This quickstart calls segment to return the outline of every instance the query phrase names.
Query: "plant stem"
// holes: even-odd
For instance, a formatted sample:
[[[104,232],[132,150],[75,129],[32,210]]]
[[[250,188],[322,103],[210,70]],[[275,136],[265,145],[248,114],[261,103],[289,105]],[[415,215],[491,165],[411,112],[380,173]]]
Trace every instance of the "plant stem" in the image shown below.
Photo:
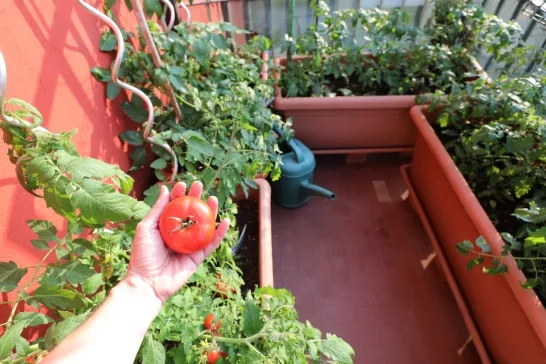
[[[48,251],[36,267],[34,272],[29,282],[18,292],[28,290],[33,283],[37,276],[38,272],[45,262],[51,253],[57,249],[60,245],[64,243],[64,239],[61,239],[52,247]],[[20,301],[25,299],[17,299],[14,303],[8,319],[6,322],[6,326],[8,329],[11,325],[17,309],[18,305]]]

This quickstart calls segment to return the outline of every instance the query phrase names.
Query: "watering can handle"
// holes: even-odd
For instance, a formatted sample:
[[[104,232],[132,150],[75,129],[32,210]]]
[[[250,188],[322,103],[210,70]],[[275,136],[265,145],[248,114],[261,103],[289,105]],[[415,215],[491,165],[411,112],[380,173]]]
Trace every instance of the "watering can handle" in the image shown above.
[[[293,138],[288,143],[291,149],[294,153],[296,157],[297,163],[301,163],[303,159],[303,154],[301,150]],[[282,139],[284,137],[284,133],[275,125],[274,127],[273,125],[273,131],[279,135]]]

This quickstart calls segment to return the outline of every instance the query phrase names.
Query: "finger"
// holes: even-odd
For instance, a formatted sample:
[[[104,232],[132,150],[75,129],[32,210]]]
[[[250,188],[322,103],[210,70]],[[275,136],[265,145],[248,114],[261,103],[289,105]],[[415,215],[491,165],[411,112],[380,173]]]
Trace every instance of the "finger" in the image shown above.
[[[172,200],[176,198],[184,196],[186,192],[186,183],[182,182],[178,182],[172,189],[171,193],[170,194],[170,199]]]
[[[160,217],[165,208],[169,202],[168,194],[168,190],[166,186],[162,185],[160,189],[160,193],[158,198],[156,202],[150,211],[147,215],[138,225],[144,226],[148,229],[152,229],[156,227],[158,223]]]
[[[195,197],[200,198],[202,193],[203,187],[202,183],[200,181],[196,181],[192,183],[192,184],[189,191],[188,196],[192,196]]]
[[[209,207],[210,207],[214,214],[215,219],[216,219],[218,212],[218,200],[215,196],[212,196],[208,199],[207,203]]]
[[[206,257],[213,251],[218,247],[224,238],[230,226],[230,220],[226,218],[222,220],[222,221],[216,230],[214,238],[212,242],[203,250],[204,256],[205,257]]]

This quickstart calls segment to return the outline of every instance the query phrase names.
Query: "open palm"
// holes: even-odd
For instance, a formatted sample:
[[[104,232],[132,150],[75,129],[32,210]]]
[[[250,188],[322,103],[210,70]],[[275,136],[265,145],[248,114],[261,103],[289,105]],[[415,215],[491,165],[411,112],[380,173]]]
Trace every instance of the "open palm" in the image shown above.
[[[170,194],[165,186],[161,187],[159,198],[147,216],[139,223],[137,227],[127,276],[142,279],[151,286],[160,300],[164,302],[184,285],[193,274],[201,262],[220,244],[230,225],[229,219],[224,219],[217,228],[212,242],[204,249],[191,254],[180,254],[169,249],[164,243],[160,234],[158,225],[160,216],[169,202],[174,199],[186,195],[186,183],[177,183],[173,188]],[[193,182],[187,195],[200,198],[202,193],[202,184],[198,182]],[[218,203],[216,197],[210,197],[207,202],[217,217]]]

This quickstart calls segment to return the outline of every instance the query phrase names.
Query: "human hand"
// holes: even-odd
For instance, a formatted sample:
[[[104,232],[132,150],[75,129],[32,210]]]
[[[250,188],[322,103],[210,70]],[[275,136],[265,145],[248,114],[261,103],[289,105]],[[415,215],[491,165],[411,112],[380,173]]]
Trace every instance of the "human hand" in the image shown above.
[[[166,187],[162,186],[158,200],[145,218],[138,224],[133,244],[128,272],[125,278],[134,285],[135,281],[143,281],[151,287],[159,299],[164,302],[184,285],[195,272],[200,263],[214,250],[218,247],[227,232],[230,223],[229,219],[224,219],[217,228],[212,242],[204,249],[191,254],[180,254],[169,249],[164,243],[160,234],[158,225],[160,216],[169,202],[174,199],[185,195],[186,189],[186,183],[177,183],[169,194]],[[193,182],[187,195],[200,198],[202,193],[202,182]],[[216,217],[218,210],[218,201],[216,197],[210,197],[207,202]]]

